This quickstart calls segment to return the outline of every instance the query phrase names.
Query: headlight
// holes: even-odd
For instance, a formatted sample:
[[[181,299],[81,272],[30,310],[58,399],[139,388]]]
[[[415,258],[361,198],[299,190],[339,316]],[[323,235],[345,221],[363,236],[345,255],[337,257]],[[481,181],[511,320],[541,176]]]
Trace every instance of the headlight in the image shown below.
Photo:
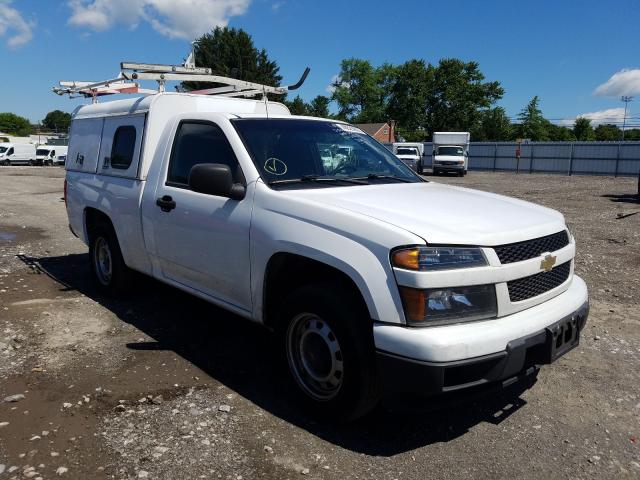
[[[392,253],[391,258],[393,266],[406,269],[423,271],[446,270],[484,266],[489,264],[480,248],[452,247],[431,247],[422,246],[397,250]]]
[[[497,304],[494,284],[473,286],[424,289],[417,289],[400,286],[400,291],[407,321],[411,326],[429,326],[492,318],[497,316]]]

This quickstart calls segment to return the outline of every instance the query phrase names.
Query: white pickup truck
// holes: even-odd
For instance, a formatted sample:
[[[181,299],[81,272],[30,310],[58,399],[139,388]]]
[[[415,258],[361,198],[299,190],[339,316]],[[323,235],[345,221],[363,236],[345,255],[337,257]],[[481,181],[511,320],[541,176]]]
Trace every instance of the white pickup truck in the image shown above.
[[[135,293],[130,270],[147,274],[276,331],[286,366],[299,397],[316,413],[335,420],[352,419],[369,411],[385,391],[436,395],[492,383],[499,384],[533,374],[577,345],[588,315],[588,292],[584,281],[574,274],[575,242],[559,212],[521,200],[422,180],[382,145],[355,127],[335,120],[293,116],[279,103],[163,92],[149,97],[79,107],[73,114],[64,194],[71,230],[89,246],[91,265],[98,283],[112,294]],[[322,161],[327,144],[350,152],[335,165]]]

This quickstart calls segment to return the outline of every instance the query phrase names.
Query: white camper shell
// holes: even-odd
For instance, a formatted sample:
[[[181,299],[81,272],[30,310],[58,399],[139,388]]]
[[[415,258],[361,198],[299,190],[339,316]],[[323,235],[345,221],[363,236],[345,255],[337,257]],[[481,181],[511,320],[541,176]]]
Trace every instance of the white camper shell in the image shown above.
[[[468,157],[470,138],[470,132],[433,132],[433,173],[438,174],[442,172],[451,172],[456,173],[460,176],[466,175],[468,168]]]
[[[106,174],[113,176],[145,180],[155,149],[144,149],[142,144],[157,145],[164,131],[172,127],[177,115],[181,113],[224,113],[229,116],[252,114],[258,114],[274,116],[290,115],[288,108],[280,103],[222,97],[213,97],[181,93],[161,93],[142,98],[119,100],[106,103],[83,106],[74,111],[71,132],[72,141],[69,146],[66,165],[66,170]],[[113,147],[121,135],[135,135],[135,148],[133,158],[130,164],[121,164],[111,158]]]
[[[31,144],[9,143],[0,143],[0,165],[34,165],[36,160],[36,150],[35,145]]]

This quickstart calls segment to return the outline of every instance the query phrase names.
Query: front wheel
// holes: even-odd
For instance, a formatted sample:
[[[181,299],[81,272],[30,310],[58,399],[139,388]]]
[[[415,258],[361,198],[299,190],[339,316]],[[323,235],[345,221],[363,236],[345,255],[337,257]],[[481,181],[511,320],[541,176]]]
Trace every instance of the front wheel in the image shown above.
[[[126,293],[129,289],[131,281],[131,272],[124,262],[117,238],[111,226],[107,225],[99,225],[91,232],[89,254],[92,270],[99,286],[105,291],[112,295],[120,295]]]
[[[372,323],[364,307],[346,293],[350,289],[337,289],[333,284],[316,284],[297,289],[287,297],[280,312],[280,332],[289,373],[301,401],[313,415],[332,421],[348,421],[362,416],[375,407],[380,396],[376,370]]]

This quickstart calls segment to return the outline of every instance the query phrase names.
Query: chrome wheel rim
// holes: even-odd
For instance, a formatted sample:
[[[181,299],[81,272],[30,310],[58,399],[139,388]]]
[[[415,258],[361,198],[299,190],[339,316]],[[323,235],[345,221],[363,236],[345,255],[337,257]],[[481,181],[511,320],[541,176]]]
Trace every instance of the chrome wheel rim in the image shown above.
[[[296,381],[306,394],[319,401],[327,401],[336,397],[342,386],[344,375],[343,357],[341,347],[335,334],[327,323],[315,314],[303,313],[296,316],[290,324],[287,333],[287,357],[290,368]]]
[[[112,276],[112,259],[110,249],[107,241],[102,237],[97,238],[95,243],[94,260],[95,268],[98,279],[103,285],[107,286],[110,284]]]

